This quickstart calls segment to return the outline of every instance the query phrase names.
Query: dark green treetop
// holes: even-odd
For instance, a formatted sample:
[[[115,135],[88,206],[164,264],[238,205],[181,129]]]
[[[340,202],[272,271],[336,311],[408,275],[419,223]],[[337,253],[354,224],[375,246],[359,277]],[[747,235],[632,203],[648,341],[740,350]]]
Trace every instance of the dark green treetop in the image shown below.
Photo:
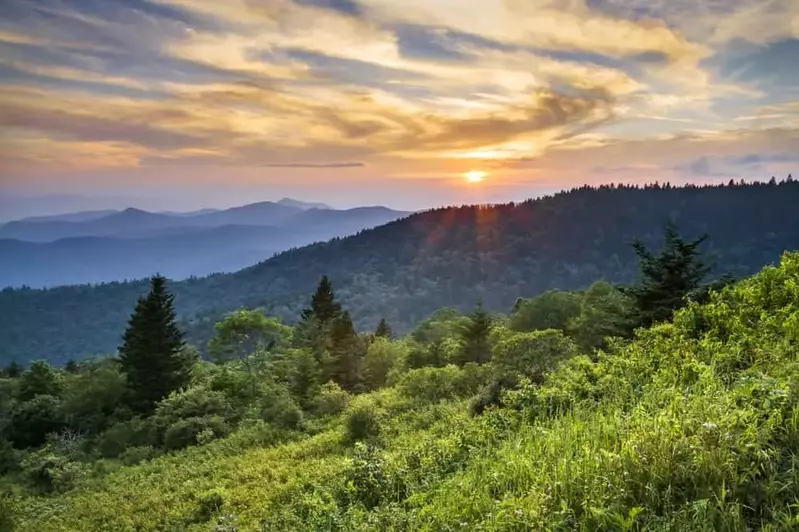
[[[177,326],[174,305],[174,296],[166,289],[166,278],[159,275],[152,277],[150,291],[146,296],[139,299],[123,337],[123,344],[119,350],[122,370],[126,373],[129,390],[129,404],[135,411],[150,412],[155,407],[155,403],[187,384],[189,379],[187,358],[182,355],[184,344],[182,331]]]

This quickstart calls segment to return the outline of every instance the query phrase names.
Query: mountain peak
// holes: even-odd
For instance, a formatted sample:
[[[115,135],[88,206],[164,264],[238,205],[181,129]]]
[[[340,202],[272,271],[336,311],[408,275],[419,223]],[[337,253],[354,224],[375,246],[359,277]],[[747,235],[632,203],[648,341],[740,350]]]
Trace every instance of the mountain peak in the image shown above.
[[[277,203],[281,205],[294,207],[306,210],[313,209],[317,209],[330,210],[333,208],[328,205],[323,203],[313,202],[306,202],[290,198],[285,197],[280,200]]]

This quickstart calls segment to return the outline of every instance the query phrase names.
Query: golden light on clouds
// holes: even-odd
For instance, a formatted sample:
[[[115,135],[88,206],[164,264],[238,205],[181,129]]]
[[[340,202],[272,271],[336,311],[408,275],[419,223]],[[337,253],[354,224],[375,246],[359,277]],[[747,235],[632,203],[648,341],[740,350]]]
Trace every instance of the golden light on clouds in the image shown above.
[[[463,175],[466,180],[470,183],[478,183],[484,181],[488,175],[488,173],[484,171],[476,170],[472,170],[464,173]]]
[[[563,3],[550,0],[336,0],[152,0],[136,2],[133,10],[127,0],[84,2],[5,0],[0,25],[0,184],[25,188],[28,182],[10,173],[37,174],[50,190],[73,189],[64,172],[97,170],[105,187],[138,186],[141,178],[187,180],[199,170],[214,167],[220,191],[246,181],[251,171],[270,184],[285,184],[287,171],[304,171],[329,192],[343,191],[342,182],[358,187],[365,173],[416,188],[419,175],[472,184],[490,181],[472,191],[513,196],[536,192],[546,175],[548,190],[587,182],[694,180],[796,174],[799,121],[791,59],[799,52],[796,16],[799,0],[572,0]],[[453,187],[445,193],[463,194],[469,187]],[[384,200],[376,184],[374,202]]]

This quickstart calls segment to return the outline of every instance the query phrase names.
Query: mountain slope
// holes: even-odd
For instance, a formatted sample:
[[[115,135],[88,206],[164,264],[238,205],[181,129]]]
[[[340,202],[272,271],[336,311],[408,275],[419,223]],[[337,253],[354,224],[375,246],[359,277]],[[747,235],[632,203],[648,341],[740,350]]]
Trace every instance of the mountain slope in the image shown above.
[[[741,276],[751,274],[766,264],[775,263],[785,249],[799,249],[799,183],[673,188],[587,187],[541,199],[499,206],[446,208],[422,213],[350,237],[293,250],[236,273],[173,283],[177,307],[196,341],[207,337],[213,318],[240,306],[262,306],[288,319],[295,319],[322,273],[331,276],[338,295],[362,327],[373,328],[382,316],[400,331],[441,306],[469,307],[480,297],[490,309],[507,310],[516,298],[532,296],[552,288],[580,288],[602,278],[619,282],[632,281],[637,267],[630,243],[638,237],[649,245],[656,244],[665,222],[672,217],[686,237],[708,232],[712,238],[705,248],[719,260],[720,270]],[[72,357],[113,351],[136,298],[146,290],[145,282],[35,290],[6,290],[0,294],[0,314],[9,317],[0,323],[0,358],[27,360],[47,353],[57,362]]]

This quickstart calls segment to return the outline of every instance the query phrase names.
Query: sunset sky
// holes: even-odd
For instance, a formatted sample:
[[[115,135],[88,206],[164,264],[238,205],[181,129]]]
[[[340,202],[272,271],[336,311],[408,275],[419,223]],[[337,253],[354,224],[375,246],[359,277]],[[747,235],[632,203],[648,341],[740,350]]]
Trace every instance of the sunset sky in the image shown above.
[[[144,207],[177,208],[220,206],[291,196],[346,206],[377,203],[402,208],[420,208],[438,204],[516,200],[584,183],[670,181],[674,183],[782,177],[799,169],[799,0],[3,0],[0,12],[0,195],[70,194],[135,199]]]

